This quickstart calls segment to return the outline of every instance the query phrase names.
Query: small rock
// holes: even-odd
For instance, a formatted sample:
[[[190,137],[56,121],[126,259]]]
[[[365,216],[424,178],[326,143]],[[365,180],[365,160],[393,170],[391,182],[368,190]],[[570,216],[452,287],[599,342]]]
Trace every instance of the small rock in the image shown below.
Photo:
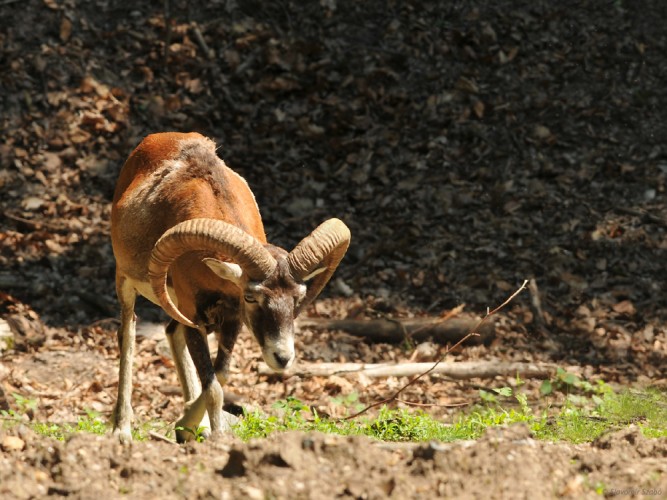
[[[313,209],[315,204],[310,198],[301,197],[297,197],[287,204],[286,209],[291,215],[296,216],[302,216],[308,214],[310,214]]]
[[[0,353],[4,351],[8,350],[14,347],[14,335],[8,323],[4,319],[0,319]],[[6,409],[1,407],[0,407],[0,409]]]
[[[252,486],[248,485],[243,488],[246,498],[253,500],[262,500],[266,497],[263,491],[259,488]]]
[[[18,451],[23,450],[25,446],[25,442],[21,438],[14,436],[5,436],[0,444],[0,448],[4,451]]]
[[[585,484],[585,480],[582,475],[578,475],[568,481],[564,488],[559,494],[567,497],[580,496],[582,492],[582,488]]]
[[[36,470],[34,473],[34,477],[35,481],[44,483],[48,481],[49,479],[49,475],[45,472],[41,470]]]
[[[548,139],[551,135],[551,132],[549,128],[545,126],[541,125],[536,125],[533,132],[534,135],[537,139],[544,140]]]
[[[33,196],[29,196],[22,200],[21,205],[25,210],[32,211],[36,210],[40,208],[44,205],[44,200],[41,198]]]
[[[340,278],[338,278],[333,282],[333,286],[336,291],[347,297],[351,297],[354,293],[354,290],[346,283]]]

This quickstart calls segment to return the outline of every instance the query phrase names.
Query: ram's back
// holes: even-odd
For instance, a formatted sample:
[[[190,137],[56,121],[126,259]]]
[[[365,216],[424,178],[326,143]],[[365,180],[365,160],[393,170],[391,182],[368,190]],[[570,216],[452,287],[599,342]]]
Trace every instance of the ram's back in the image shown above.
[[[155,243],[165,231],[182,221],[194,218],[208,218],[219,219],[239,227],[265,244],[266,239],[259,211],[253,195],[244,179],[227,167],[216,154],[215,143],[197,133],[169,133],[151,134],[141,142],[129,157],[122,169],[117,183],[112,206],[111,225],[112,244],[117,266],[117,271],[134,280],[145,282],[151,252]]]

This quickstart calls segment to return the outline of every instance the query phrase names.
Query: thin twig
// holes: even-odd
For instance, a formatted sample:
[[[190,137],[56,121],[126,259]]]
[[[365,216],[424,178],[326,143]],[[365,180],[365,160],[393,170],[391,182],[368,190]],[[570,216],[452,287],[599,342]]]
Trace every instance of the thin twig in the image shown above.
[[[201,31],[196,22],[193,21],[191,24],[191,29],[197,42],[202,50],[206,58],[210,60],[213,59],[214,55],[213,51],[209,47],[205,40]]]
[[[486,316],[484,317],[476,327],[475,330],[479,329],[479,328],[488,318],[496,313],[502,309],[514,299],[519,293],[525,289],[527,285],[529,280],[524,280],[524,281],[520,288],[513,293],[507,300],[490,312],[487,312]]]
[[[107,318],[103,318],[95,321],[87,325],[86,328],[91,328],[102,325],[103,324],[108,322],[118,324],[119,326],[120,322],[121,321],[117,318],[113,317],[109,317]]]
[[[166,69],[168,62],[169,53],[169,49],[171,42],[171,15],[170,0],[164,0],[164,6],[165,28],[165,43],[163,57],[163,64]]]
[[[341,421],[350,420],[355,418],[378,406],[397,400],[399,395],[409,387],[414,384],[420,379],[432,372],[444,360],[445,356],[455,350],[469,338],[480,335],[476,332],[487,319],[498,312],[513,300],[520,292],[526,288],[528,280],[524,280],[523,285],[500,305],[486,314],[470,332],[450,348],[445,349],[444,354],[438,353],[439,357],[429,369],[422,373],[414,377],[389,397],[374,403],[366,407],[360,411],[352,415],[340,419]]]
[[[165,442],[172,444],[178,444],[176,441],[154,431],[149,431],[148,434],[152,439]]]
[[[23,418],[19,417],[4,416],[0,416],[0,421],[13,422],[24,423],[25,425],[26,421]]]
[[[32,220],[13,214],[8,211],[4,211],[3,213],[5,217],[16,222],[23,224],[34,230],[41,230],[43,226],[53,230],[61,230],[65,228],[52,224],[49,224],[44,222]]]
[[[448,404],[426,403],[421,403],[404,400],[396,397],[396,401],[410,406],[425,407],[434,407],[453,408],[466,406],[470,404],[469,402],[457,403]]]

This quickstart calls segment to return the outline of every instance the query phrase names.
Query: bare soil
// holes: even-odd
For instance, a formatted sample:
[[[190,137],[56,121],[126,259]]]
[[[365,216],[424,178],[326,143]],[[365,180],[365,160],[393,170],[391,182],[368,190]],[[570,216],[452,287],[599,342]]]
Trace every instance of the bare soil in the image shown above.
[[[215,139],[226,162],[246,177],[259,202],[270,241],[290,248],[325,218],[339,216],[352,228],[353,243],[334,280],[306,315],[348,319],[438,316],[461,304],[478,316],[501,302],[526,279],[534,278],[538,288],[522,294],[494,318],[495,336],[484,344],[465,346],[447,360],[549,361],[590,380],[602,379],[618,387],[641,386],[667,387],[666,207],[667,149],[667,3],[660,0],[559,2],[535,1],[429,1],[185,2],[113,1],[27,0],[0,2],[0,333],[10,331],[11,345],[0,344],[0,409],[19,411],[27,421],[76,422],[88,409],[109,416],[117,390],[116,305],[113,288],[114,264],[109,239],[109,205],[118,169],[133,147],[148,133],[164,130],[197,130]],[[586,445],[535,442],[523,426],[493,430],[477,442],[385,445],[364,439],[290,433],[244,444],[233,439],[181,446],[153,440],[123,448],[110,437],[78,434],[63,443],[38,436],[21,426],[0,430],[0,495],[4,498],[74,497],[213,498],[533,498],[615,496],[667,496],[667,441],[645,439],[635,427],[621,429]],[[364,404],[385,398],[408,380],[400,378],[266,376],[257,373],[259,350],[245,333],[238,343],[227,394],[239,405],[271,412],[273,403],[290,395],[335,417],[345,410],[331,399],[356,393]],[[161,329],[162,313],[142,302],[134,400],[137,425],[151,421],[173,422],[182,411],[180,391]],[[433,359],[428,346],[372,344],[340,332],[318,332],[302,327],[297,346],[301,361],[380,362]],[[447,422],[460,407],[478,402],[478,389],[516,384],[514,379],[455,381],[434,374],[409,387],[396,406],[418,405]],[[521,389],[538,405],[540,380],[529,380]],[[34,409],[19,408],[13,392],[38,403]]]
[[[599,498],[596,487],[607,496],[665,497],[667,440],[648,440],[635,428],[625,429],[584,445],[553,444],[532,440],[528,428],[517,426],[489,431],[481,440],[446,444],[381,444],[362,437],[348,437],[292,432],[244,443],[233,440],[180,446],[162,442],[137,443],[125,448],[110,436],[76,434],[64,443],[36,436],[24,428],[0,433],[0,442],[18,434],[26,445],[24,450],[2,452],[0,464],[0,491],[4,498],[39,498],[47,496],[66,496],[76,498],[250,498],[254,499],[381,498],[552,498],[556,497]]]

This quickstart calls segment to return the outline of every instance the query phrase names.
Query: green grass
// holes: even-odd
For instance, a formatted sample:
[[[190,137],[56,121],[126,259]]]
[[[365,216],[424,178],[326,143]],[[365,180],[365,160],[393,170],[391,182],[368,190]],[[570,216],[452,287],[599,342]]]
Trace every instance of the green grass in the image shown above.
[[[503,387],[479,392],[480,402],[472,408],[445,419],[437,419],[426,411],[382,407],[374,416],[363,416],[348,420],[327,418],[319,415],[316,410],[291,397],[275,404],[270,414],[258,411],[246,413],[233,431],[243,440],[266,437],[273,433],[292,430],[315,431],[346,436],[361,435],[384,441],[450,441],[479,438],[488,428],[522,422],[529,426],[537,439],[577,443],[590,442],[604,433],[636,424],[647,437],[667,437],[667,393],[649,389],[615,392],[605,383],[592,384],[560,370],[553,380],[542,383],[540,400],[530,401],[521,391],[522,381],[517,379],[516,388]],[[80,432],[103,434],[110,432],[109,424],[97,413],[89,410],[73,424],[31,422],[37,407],[37,401],[14,393],[15,409],[0,412],[4,426],[23,424],[28,425],[39,434],[62,440],[71,434]],[[331,401],[352,413],[364,408],[355,393]],[[146,440],[149,430],[165,431],[166,423],[149,422],[133,430],[134,440]],[[556,408],[554,400],[565,401]]]
[[[246,413],[244,417],[234,428],[235,434],[244,440],[266,437],[272,433],[292,430],[313,431],[342,435],[363,435],[386,441],[426,441],[435,439],[443,441],[450,441],[465,438],[467,433],[462,431],[462,426],[448,426],[422,411],[412,412],[405,410],[396,410],[382,407],[375,418],[364,418],[349,420],[322,418],[314,411],[295,399],[290,398],[275,404],[278,414],[268,415],[261,412]]]
[[[8,412],[3,412],[2,416],[4,417],[5,425],[18,424],[20,423],[27,424],[38,434],[56,439],[62,441],[68,436],[75,433],[82,432],[93,434],[102,435],[108,432],[109,428],[107,424],[100,414],[92,410],[86,410],[86,415],[80,417],[75,424],[63,423],[33,422],[29,423],[15,411],[11,410]]]
[[[37,400],[27,398],[17,393],[13,393],[16,409],[0,411],[0,420],[4,428],[19,425],[27,425],[37,434],[63,441],[70,435],[81,432],[92,434],[103,435],[111,431],[108,421],[94,410],[86,409],[84,415],[79,417],[76,423],[56,423],[32,421],[31,417],[37,409]],[[132,430],[133,440],[139,441],[147,440],[149,430],[161,430],[168,426],[164,424],[160,425],[155,422],[150,422]]]
[[[619,393],[606,393],[592,410],[586,406],[578,406],[572,403],[566,405],[555,418],[547,418],[533,429],[537,438],[578,443],[592,441],[604,433],[626,427],[632,424],[637,425],[646,437],[654,438],[661,437],[667,437],[667,395],[656,391],[648,390],[643,392],[627,391]]]
[[[636,424],[647,437],[667,437],[667,394],[653,390],[613,392],[606,384],[591,384],[570,378],[566,385],[554,380],[552,390],[545,397],[553,396],[553,387],[561,386],[568,391],[564,406],[556,410],[542,404],[534,405],[545,408],[535,413],[529,403],[526,395],[506,387],[489,392],[480,391],[481,403],[468,412],[461,413],[448,422],[439,420],[425,412],[383,407],[375,417],[343,420],[321,418],[315,411],[295,399],[288,399],[275,405],[277,412],[267,415],[261,412],[247,413],[234,430],[241,439],[262,438],[274,433],[291,430],[314,431],[344,435],[363,435],[385,441],[424,441],[435,440],[447,442],[462,439],[477,439],[489,428],[522,422],[528,425],[537,439],[578,443],[593,441],[603,433]]]

